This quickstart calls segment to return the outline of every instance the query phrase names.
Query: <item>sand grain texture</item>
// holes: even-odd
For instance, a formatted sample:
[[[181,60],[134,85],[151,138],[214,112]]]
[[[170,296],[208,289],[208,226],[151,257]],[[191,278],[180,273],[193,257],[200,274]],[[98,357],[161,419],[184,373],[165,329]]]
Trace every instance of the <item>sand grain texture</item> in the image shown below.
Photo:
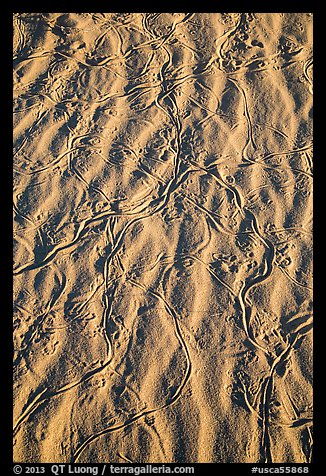
[[[14,15],[14,364],[14,457],[20,462],[310,462],[312,447],[312,14],[202,13],[190,14],[18,13]]]

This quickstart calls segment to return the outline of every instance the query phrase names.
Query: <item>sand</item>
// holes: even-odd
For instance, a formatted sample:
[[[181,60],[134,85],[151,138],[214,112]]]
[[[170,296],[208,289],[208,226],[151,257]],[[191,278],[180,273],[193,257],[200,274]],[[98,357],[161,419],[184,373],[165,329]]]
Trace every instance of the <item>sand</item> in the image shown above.
[[[14,457],[16,462],[227,462],[310,462],[312,445],[312,14],[302,13],[149,13],[18,13],[14,15],[14,192]]]

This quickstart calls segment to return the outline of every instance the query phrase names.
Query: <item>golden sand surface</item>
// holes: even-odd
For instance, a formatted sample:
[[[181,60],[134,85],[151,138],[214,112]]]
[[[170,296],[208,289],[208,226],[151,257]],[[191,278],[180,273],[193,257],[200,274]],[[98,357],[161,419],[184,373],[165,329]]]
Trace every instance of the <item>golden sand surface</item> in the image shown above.
[[[15,13],[14,18],[14,184],[14,458],[21,462],[298,462],[310,462],[312,444],[312,14],[302,13]]]

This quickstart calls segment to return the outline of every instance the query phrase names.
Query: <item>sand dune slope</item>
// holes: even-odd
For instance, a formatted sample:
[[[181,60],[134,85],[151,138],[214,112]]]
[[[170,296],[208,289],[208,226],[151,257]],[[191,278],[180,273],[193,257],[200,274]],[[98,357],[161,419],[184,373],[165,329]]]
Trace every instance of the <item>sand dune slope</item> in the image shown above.
[[[312,447],[312,14],[286,14],[200,13],[192,14],[18,13],[14,15],[14,336],[14,453],[16,462],[310,462]]]

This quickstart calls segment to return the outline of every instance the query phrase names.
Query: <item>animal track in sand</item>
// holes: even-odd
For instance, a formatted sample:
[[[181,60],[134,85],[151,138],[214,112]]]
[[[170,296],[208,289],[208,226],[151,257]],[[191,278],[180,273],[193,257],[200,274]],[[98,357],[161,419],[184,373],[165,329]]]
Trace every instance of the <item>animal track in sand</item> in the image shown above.
[[[15,460],[22,462],[105,462],[217,462],[310,463],[312,439],[311,337],[312,317],[312,67],[312,17],[302,13],[15,13],[14,18],[14,199],[14,408]]]

